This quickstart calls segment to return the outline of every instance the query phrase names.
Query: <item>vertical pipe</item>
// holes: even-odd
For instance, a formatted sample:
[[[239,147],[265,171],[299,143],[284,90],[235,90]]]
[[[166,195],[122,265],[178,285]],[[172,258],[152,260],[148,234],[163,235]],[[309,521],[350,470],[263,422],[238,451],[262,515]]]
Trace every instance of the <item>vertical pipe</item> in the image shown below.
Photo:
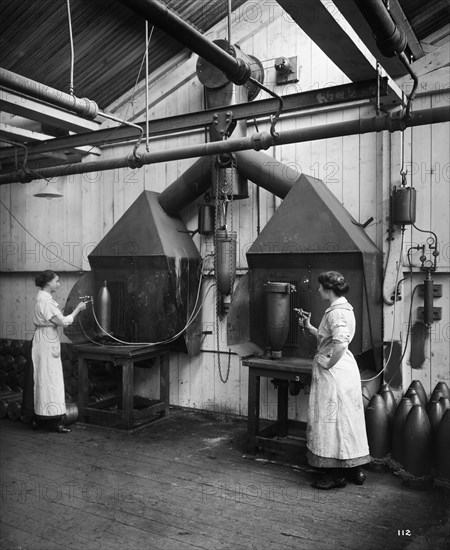
[[[148,22],[146,19],[145,24],[145,93],[146,115],[146,147],[147,153],[149,150],[149,119],[148,106],[149,102],[148,91],[149,71],[148,62],[148,49],[149,45],[148,30]]]
[[[231,0],[228,0],[227,5],[227,16],[228,36],[228,44],[229,52],[231,55],[232,49],[232,45],[231,24],[231,17],[232,9]]]
[[[426,325],[430,325],[434,322],[433,315],[433,287],[434,281],[431,279],[429,271],[427,277],[424,281],[424,322]]]
[[[69,35],[71,52],[70,71],[70,82],[69,91],[70,95],[74,96],[74,51],[73,38],[71,18],[70,5],[70,0],[67,0],[68,23],[69,29]]]

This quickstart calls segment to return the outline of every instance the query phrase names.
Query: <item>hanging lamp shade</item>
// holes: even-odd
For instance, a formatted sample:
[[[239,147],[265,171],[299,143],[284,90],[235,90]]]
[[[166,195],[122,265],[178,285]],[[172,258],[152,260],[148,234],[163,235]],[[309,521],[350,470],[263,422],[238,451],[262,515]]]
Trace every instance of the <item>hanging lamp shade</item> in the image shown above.
[[[41,198],[45,198],[49,200],[53,199],[54,198],[58,198],[63,197],[63,194],[59,193],[56,189],[48,183],[47,183],[45,187],[40,191],[34,194],[35,197]]]

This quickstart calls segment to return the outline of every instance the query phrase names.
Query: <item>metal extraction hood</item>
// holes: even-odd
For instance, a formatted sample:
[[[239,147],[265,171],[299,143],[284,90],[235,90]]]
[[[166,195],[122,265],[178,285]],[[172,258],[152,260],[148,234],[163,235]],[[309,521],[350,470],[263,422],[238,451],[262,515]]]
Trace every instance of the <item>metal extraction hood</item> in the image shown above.
[[[171,338],[185,327],[193,311],[199,284],[200,256],[181,219],[167,215],[158,203],[158,193],[144,191],[105,236],[88,257],[92,271],[83,276],[71,291],[67,307],[73,306],[81,295],[91,295],[95,298],[105,280],[111,296],[111,328],[113,336],[126,342],[159,343]],[[88,311],[80,316],[81,326],[76,323],[67,335],[74,342],[85,342],[90,338],[104,336],[96,325],[93,315]],[[200,342],[200,320],[196,319],[178,339],[172,344],[173,348],[193,354],[198,353]]]
[[[268,282],[288,282],[294,285],[297,291],[291,295],[291,316],[289,333],[283,355],[306,358],[314,356],[315,344],[307,333],[299,330],[294,308],[300,307],[312,313],[312,323],[317,326],[326,307],[317,295],[318,275],[324,271],[334,270],[342,273],[349,282],[350,291],[347,297],[354,308],[357,330],[350,347],[356,356],[370,352],[378,357],[382,343],[382,257],[380,251],[322,181],[306,175],[300,175],[283,201],[246,254],[250,271],[240,282],[235,292],[228,320],[228,344],[239,354],[263,353],[267,347],[264,286]],[[274,177],[282,177],[283,169],[273,169]]]

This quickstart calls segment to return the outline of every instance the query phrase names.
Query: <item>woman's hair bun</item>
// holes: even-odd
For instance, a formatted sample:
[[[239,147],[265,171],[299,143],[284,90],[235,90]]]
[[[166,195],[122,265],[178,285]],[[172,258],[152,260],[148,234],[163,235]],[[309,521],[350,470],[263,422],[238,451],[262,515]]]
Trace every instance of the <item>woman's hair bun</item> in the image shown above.
[[[332,290],[337,296],[341,296],[347,293],[349,289],[349,285],[341,273],[334,271],[329,271],[320,274],[318,278],[320,284],[327,290]]]
[[[47,283],[54,279],[56,275],[53,271],[47,270],[36,275],[35,280],[35,285],[40,288],[44,288]]]

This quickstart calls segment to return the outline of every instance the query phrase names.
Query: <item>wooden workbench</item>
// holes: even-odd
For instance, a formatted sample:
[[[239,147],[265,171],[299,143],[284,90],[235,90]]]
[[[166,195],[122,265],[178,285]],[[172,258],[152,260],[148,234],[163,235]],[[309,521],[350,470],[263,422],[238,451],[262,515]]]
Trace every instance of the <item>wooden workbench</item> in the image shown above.
[[[154,346],[137,347],[131,346],[82,344],[74,346],[78,353],[79,386],[78,403],[80,421],[128,430],[132,430],[169,413],[169,372],[168,349]],[[88,365],[90,361],[108,361],[116,368],[121,369],[121,374],[118,395],[92,404],[88,403],[89,393],[89,374]],[[134,374],[135,368],[153,368],[154,364],[159,366],[160,380],[159,398],[155,399],[135,396],[134,383]],[[138,399],[139,407],[135,407]]]
[[[302,386],[310,386],[312,366],[312,359],[305,359],[289,357],[274,360],[267,357],[262,356],[242,359],[242,365],[249,368],[248,395],[248,444],[249,450],[254,452],[262,450],[278,456],[289,454],[291,450],[295,450],[305,446],[306,440],[306,423],[288,419],[288,409],[289,385],[291,381],[296,381]],[[261,428],[260,415],[260,381],[261,377],[271,378],[274,385],[277,389],[277,417],[276,421],[266,422],[265,426]]]

